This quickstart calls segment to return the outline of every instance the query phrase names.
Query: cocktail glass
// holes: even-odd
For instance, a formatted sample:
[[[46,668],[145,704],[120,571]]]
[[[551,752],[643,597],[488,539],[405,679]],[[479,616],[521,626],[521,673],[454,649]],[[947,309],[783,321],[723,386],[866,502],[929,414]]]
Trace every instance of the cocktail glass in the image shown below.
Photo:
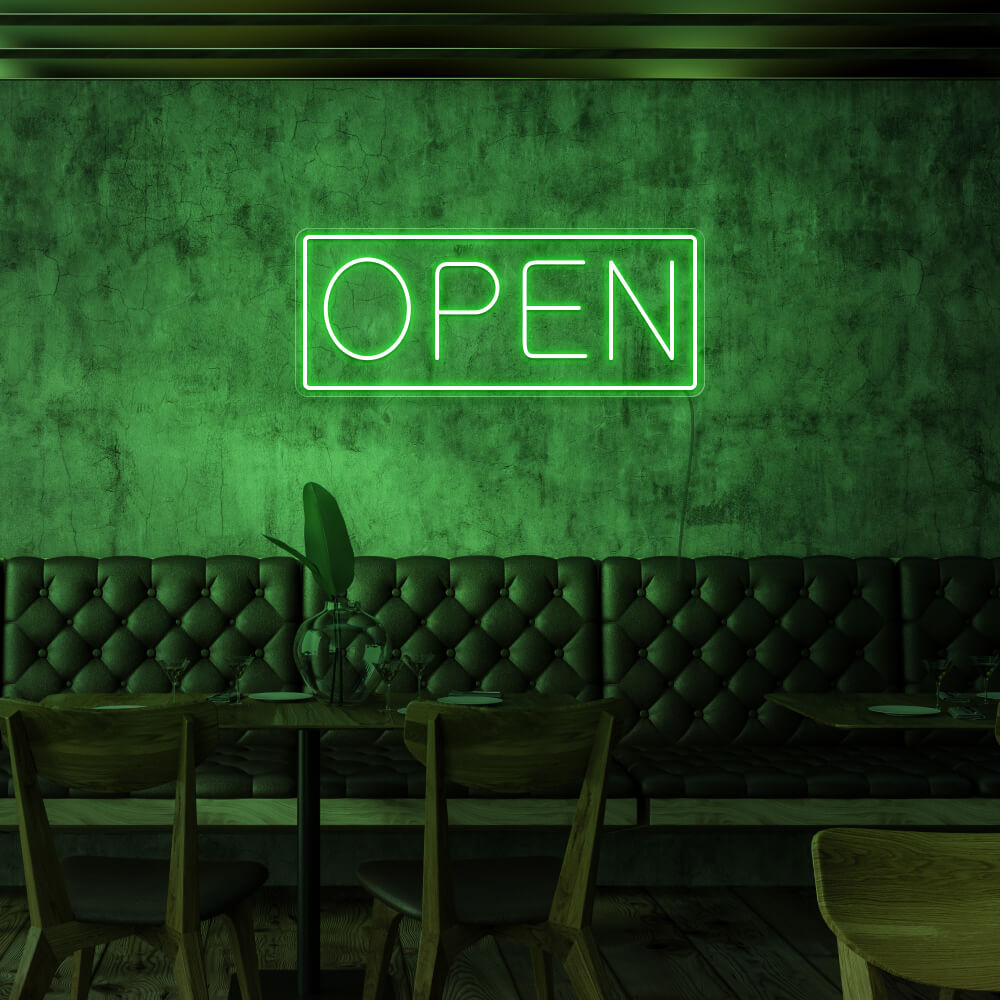
[[[976,669],[978,674],[982,676],[982,687],[977,694],[984,707],[992,711],[992,702],[1000,700],[1000,692],[990,692],[990,680],[1000,661],[1000,657],[996,654],[973,656],[970,661]]]
[[[410,655],[404,653],[403,660],[411,671],[414,673],[417,679],[417,685],[416,700],[423,699],[423,677],[434,658],[433,654],[429,653],[417,653]]]
[[[171,684],[172,696],[172,703],[176,703],[176,691],[179,683],[192,664],[191,659],[185,659],[181,661],[169,659],[162,659],[157,661],[166,675]]]
[[[241,679],[253,662],[254,658],[252,655],[236,660],[231,663],[231,668],[234,676],[236,695],[236,703],[240,704],[242,700],[242,694],[240,681]]]
[[[385,684],[385,699],[384,710],[387,716],[391,716],[392,710],[390,703],[390,694],[391,682],[401,665],[401,660],[392,657],[388,657],[381,661],[375,664],[380,676]]]

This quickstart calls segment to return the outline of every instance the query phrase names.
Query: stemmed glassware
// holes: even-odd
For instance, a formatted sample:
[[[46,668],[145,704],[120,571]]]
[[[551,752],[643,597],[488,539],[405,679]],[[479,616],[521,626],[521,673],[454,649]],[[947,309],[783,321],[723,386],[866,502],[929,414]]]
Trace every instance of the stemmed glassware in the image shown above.
[[[1000,694],[990,692],[990,679],[1000,660],[997,654],[971,657],[971,661],[983,678],[983,685],[979,695],[986,708],[990,708],[990,701],[1000,700]]]
[[[254,657],[251,655],[246,657],[232,661],[231,666],[235,682],[236,698],[236,703],[240,704],[242,700],[242,695],[240,681],[242,677],[253,662]]]
[[[411,655],[404,654],[402,658],[406,665],[415,675],[417,679],[417,688],[416,699],[419,700],[423,698],[423,678],[434,657],[429,653],[416,653]]]
[[[179,683],[192,664],[191,659],[185,659],[182,661],[162,659],[157,661],[171,683],[172,695],[172,703],[176,703],[176,692]]]
[[[377,647],[366,647],[366,662],[372,662],[367,660],[367,650],[373,648],[380,654],[378,660],[373,663],[385,684],[385,701],[384,710],[387,716],[391,716],[392,710],[390,703],[390,690],[391,682],[401,665],[401,660],[391,657],[381,658],[381,649]]]

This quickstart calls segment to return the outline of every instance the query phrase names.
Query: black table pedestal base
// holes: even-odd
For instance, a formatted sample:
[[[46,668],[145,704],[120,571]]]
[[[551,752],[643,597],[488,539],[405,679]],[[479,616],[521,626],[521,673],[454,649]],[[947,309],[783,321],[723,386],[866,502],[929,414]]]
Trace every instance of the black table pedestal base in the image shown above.
[[[364,969],[350,969],[346,970],[320,970],[319,991],[297,1000],[356,1000],[362,995],[364,980]],[[260,975],[263,1000],[296,1000],[297,996],[296,970],[261,970]],[[237,979],[233,975],[227,1000],[243,1000]],[[391,997],[393,991],[390,983],[388,991]]]

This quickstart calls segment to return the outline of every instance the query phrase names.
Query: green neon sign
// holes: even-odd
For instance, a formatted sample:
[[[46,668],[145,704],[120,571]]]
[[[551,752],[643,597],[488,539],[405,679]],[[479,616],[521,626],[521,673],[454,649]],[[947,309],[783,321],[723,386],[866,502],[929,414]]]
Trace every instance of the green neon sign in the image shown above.
[[[704,385],[704,245],[696,230],[593,232],[358,232],[307,229],[297,236],[299,315],[296,333],[298,389],[306,395],[356,394],[629,395],[696,395]]]

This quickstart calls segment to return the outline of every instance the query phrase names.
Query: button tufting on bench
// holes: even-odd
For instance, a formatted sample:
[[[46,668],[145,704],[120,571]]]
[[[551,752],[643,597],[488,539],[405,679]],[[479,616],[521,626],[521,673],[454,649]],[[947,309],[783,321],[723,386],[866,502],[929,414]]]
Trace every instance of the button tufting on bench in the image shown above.
[[[102,596],[102,592],[100,588],[94,588],[92,592],[93,596],[98,597]]]
[[[48,596],[48,590],[44,587],[39,590],[39,596],[44,597]]]
[[[201,591],[201,595],[206,597],[209,596],[210,592],[208,588],[202,588]]]
[[[264,595],[264,590],[259,587],[255,589],[255,596],[260,597]]]
[[[147,596],[151,597],[155,597],[156,595],[156,589],[152,587],[151,587],[147,589]]]

